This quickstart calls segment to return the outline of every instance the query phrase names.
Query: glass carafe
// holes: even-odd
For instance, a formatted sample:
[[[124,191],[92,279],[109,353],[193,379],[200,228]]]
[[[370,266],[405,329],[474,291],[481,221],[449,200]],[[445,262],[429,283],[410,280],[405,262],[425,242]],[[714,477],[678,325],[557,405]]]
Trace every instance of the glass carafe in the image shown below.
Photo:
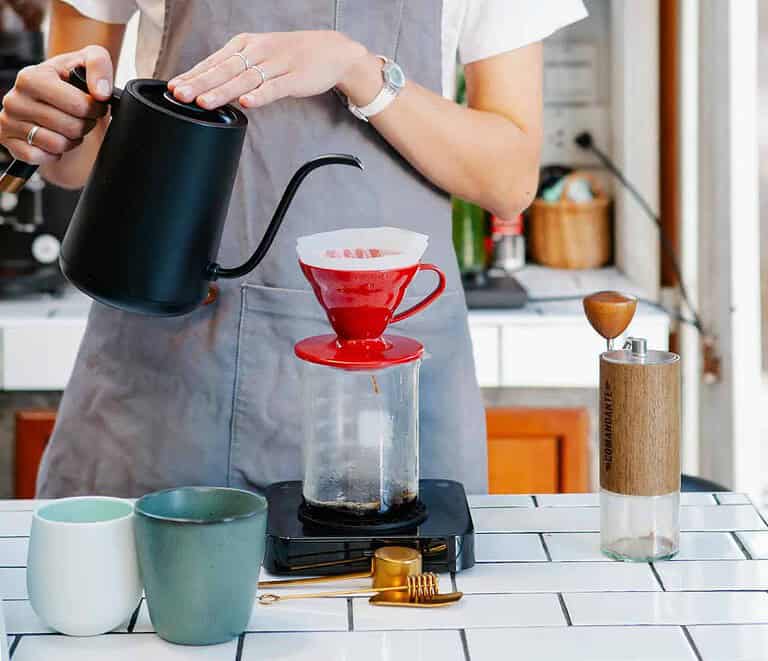
[[[349,370],[306,362],[302,363],[302,400],[305,462],[303,492],[306,505],[316,513],[330,517],[374,519],[381,516],[394,518],[418,502],[419,466],[418,426],[418,373],[421,360],[417,360],[372,370]]]

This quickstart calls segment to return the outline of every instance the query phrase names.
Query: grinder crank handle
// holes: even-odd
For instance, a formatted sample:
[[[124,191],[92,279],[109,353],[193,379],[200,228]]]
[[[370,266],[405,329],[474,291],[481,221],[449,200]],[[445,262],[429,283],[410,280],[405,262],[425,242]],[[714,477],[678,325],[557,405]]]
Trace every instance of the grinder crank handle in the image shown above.
[[[585,297],[583,303],[585,314],[590,324],[607,342],[607,350],[611,351],[613,347],[613,340],[621,335],[630,324],[636,311],[638,299],[634,296],[615,291],[600,291]]]
[[[35,173],[39,166],[35,164],[30,164],[18,159],[14,159],[8,167],[0,176],[0,192],[16,193],[21,190],[30,177]],[[67,82],[84,92],[89,93],[84,67],[78,66],[70,71]],[[111,101],[118,99],[121,91],[115,87]]]

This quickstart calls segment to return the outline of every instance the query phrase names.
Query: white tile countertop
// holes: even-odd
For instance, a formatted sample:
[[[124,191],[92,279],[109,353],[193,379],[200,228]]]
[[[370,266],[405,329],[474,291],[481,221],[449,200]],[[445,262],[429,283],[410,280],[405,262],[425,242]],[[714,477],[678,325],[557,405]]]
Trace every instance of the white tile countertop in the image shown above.
[[[603,342],[585,321],[580,300],[533,302],[518,310],[470,310],[469,317],[478,381],[484,387],[597,387],[597,357],[604,348]],[[38,295],[16,300],[0,301],[0,390],[62,390],[67,383],[85,327],[90,300],[73,289],[67,289],[63,296]],[[516,275],[533,299],[567,296],[580,296],[602,289],[617,289],[639,295],[643,294],[613,268],[590,271],[561,271],[529,265]],[[650,348],[667,349],[669,317],[657,309],[641,304],[627,333],[647,337]]]
[[[595,494],[523,496],[470,496],[475,525],[477,565],[471,570],[442,578],[443,591],[453,586],[467,595],[456,606],[424,610],[372,607],[364,597],[285,602],[275,606],[255,606],[247,632],[234,642],[210,647],[181,647],[164,642],[156,636],[143,601],[131,619],[113,634],[89,638],[72,638],[52,633],[35,615],[28,602],[25,575],[27,537],[36,501],[0,501],[0,587],[13,661],[172,661],[176,660],[241,661],[283,660],[288,661],[436,661],[555,660],[752,661],[768,659],[768,526],[746,497],[736,494],[683,494],[681,552],[674,561],[632,564],[612,562],[599,554],[599,509]]]

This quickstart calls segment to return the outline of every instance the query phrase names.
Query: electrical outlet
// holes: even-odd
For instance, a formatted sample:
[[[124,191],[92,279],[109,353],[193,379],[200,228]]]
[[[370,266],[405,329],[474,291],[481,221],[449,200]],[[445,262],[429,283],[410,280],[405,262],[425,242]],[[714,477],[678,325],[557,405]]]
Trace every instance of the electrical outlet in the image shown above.
[[[607,108],[603,106],[545,106],[543,116],[544,130],[541,165],[566,165],[571,167],[592,166],[599,165],[599,161],[589,152],[580,148],[574,141],[577,135],[584,131],[589,131],[592,135],[595,144],[603,151],[610,153],[610,118]]]

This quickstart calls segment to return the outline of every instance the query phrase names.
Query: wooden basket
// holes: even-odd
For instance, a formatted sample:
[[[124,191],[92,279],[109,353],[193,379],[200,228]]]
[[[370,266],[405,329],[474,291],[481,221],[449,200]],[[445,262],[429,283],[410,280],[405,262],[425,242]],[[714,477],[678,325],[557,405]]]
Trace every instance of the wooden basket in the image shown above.
[[[576,171],[566,177],[560,199],[552,203],[537,197],[531,208],[529,234],[531,258],[538,263],[555,268],[572,269],[584,269],[595,268],[605,265],[611,258],[612,245],[609,212],[610,202],[592,175],[583,171]],[[568,193],[572,184],[577,179],[586,179],[591,183],[594,199],[587,202],[575,202],[568,199]]]

